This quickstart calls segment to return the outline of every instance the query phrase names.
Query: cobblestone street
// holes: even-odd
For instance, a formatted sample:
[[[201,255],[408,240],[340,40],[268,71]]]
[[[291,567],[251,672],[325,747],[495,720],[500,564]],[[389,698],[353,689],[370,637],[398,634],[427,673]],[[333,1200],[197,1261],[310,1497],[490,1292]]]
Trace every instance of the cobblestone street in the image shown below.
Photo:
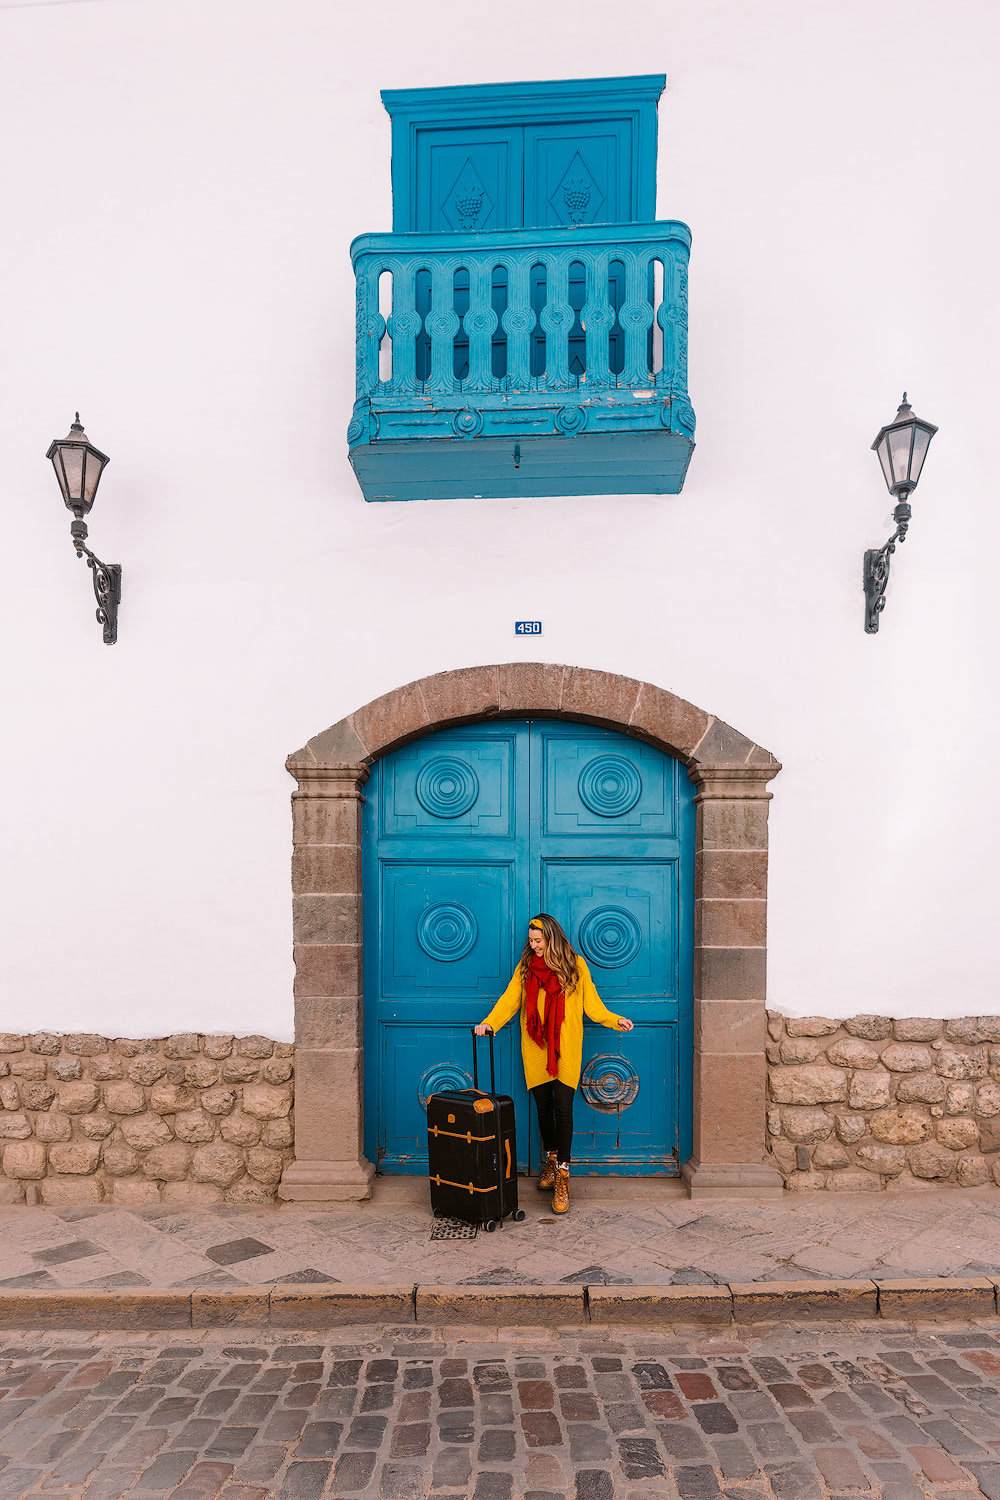
[[[186,1500],[377,1496],[379,1500],[473,1497],[478,1500],[639,1500],[658,1495],[705,1500],[723,1493],[735,1500],[814,1500],[860,1492],[895,1500],[983,1495],[1000,1500],[1000,1340],[986,1323],[917,1328],[840,1325],[762,1329],[713,1337],[638,1330],[614,1339],[589,1328],[508,1330],[498,1335],[474,1329],[364,1328],[322,1338],[210,1334],[195,1340],[167,1334],[0,1334],[0,1494],[6,1500],[25,1495],[83,1494],[90,1499],[167,1494]]]

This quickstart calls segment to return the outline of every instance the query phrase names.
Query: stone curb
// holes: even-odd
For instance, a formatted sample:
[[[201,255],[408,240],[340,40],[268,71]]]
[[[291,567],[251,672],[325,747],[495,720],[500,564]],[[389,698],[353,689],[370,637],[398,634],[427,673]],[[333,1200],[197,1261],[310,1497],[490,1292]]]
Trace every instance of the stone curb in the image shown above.
[[[733,1301],[730,1287],[696,1284],[680,1286],[618,1286],[598,1285],[587,1287],[585,1292],[590,1322],[604,1324],[694,1323],[700,1325],[731,1325],[733,1318]]]
[[[733,1315],[737,1323],[794,1319],[818,1320],[844,1318],[872,1318],[879,1315],[879,1291],[875,1282],[860,1280],[799,1281],[780,1283],[735,1283],[730,1285],[733,1301]]]
[[[1000,1279],[984,1278],[933,1278],[886,1280],[878,1283],[879,1315],[886,1318],[899,1317],[909,1319],[916,1317],[938,1318],[945,1316],[974,1317],[988,1315],[996,1311],[997,1291]]]
[[[720,1327],[759,1322],[881,1318],[926,1321],[948,1318],[964,1319],[997,1315],[1000,1276],[977,1278],[769,1282],[674,1286],[542,1285],[266,1285],[228,1289],[0,1290],[0,1329],[67,1328],[144,1331],[238,1326],[313,1330],[376,1323],[464,1324],[510,1328],[543,1322],[554,1326],[652,1324]]]
[[[417,1323],[461,1323],[491,1326],[522,1326],[543,1321],[563,1326],[587,1321],[587,1288],[581,1284],[557,1284],[551,1285],[484,1286],[452,1285],[416,1286],[415,1291],[415,1313]]]

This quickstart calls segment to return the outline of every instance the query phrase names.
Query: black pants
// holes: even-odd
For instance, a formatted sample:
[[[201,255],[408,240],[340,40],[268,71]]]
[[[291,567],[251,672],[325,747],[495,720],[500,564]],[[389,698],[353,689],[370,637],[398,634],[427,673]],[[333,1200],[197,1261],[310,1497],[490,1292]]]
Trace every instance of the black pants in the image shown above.
[[[575,1090],[557,1079],[531,1088],[537,1108],[543,1152],[555,1151],[560,1164],[569,1164],[573,1131],[572,1111]]]

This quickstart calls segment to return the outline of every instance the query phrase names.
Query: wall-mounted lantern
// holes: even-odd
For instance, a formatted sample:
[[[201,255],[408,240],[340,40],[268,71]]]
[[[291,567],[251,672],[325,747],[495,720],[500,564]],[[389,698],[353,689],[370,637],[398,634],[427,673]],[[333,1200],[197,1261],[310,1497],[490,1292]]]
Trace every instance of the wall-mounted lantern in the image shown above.
[[[878,455],[889,491],[897,498],[893,514],[897,529],[882,548],[867,550],[864,558],[865,628],[868,633],[878,632],[880,615],[884,607],[891,559],[897,541],[902,544],[912,515],[908,497],[917,484],[931,439],[938,429],[933,425],[914,416],[905,391],[894,421],[881,429],[872,445]]]
[[[102,473],[109,459],[92,445],[87,438],[77,413],[66,438],[52,442],[45,456],[52,461],[65,505],[73,512],[71,535],[78,557],[86,557],[91,570],[97,607],[96,618],[103,627],[103,643],[114,644],[117,638],[117,617],[121,594],[121,566],[116,564],[103,564],[85,544],[89,529],[83,518],[91,510]]]

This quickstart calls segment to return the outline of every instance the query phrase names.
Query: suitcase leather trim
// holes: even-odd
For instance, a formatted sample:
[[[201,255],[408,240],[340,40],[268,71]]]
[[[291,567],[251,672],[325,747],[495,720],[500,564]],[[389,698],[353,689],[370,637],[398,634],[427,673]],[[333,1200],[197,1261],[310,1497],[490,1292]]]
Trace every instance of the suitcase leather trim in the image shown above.
[[[475,1141],[481,1142],[494,1141],[496,1137],[492,1134],[481,1136],[474,1136],[469,1132],[456,1132],[444,1129],[437,1126],[429,1126],[428,1133],[435,1136],[444,1136],[464,1140],[468,1143]]]
[[[453,1187],[470,1193],[497,1193],[496,1184],[486,1187],[476,1187],[471,1183],[458,1183],[442,1178],[438,1175],[431,1175],[430,1180],[439,1186],[444,1185]]]
[[[488,1095],[484,1095],[473,1102],[473,1109],[478,1113],[485,1113],[492,1112],[495,1107],[492,1099]],[[428,1097],[428,1105],[435,1095],[433,1094]],[[479,1092],[475,1090],[466,1090],[465,1092]]]

